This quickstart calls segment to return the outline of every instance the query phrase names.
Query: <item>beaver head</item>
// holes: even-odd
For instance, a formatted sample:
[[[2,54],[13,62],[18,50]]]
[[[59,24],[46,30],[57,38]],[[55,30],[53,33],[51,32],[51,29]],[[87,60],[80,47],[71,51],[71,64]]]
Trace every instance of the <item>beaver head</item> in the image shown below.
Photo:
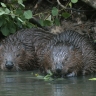
[[[32,55],[28,52],[26,51],[23,45],[18,43],[19,44],[5,43],[6,44],[2,43],[4,44],[0,46],[0,66],[2,70],[7,71],[12,71],[27,70],[32,69],[30,63],[34,63],[30,61],[34,60],[33,59]]]
[[[57,44],[57,45],[53,47],[50,53],[51,53],[51,67],[50,67],[52,71],[54,74],[55,75],[56,75],[60,76],[58,75],[63,76],[74,76],[78,74],[78,72],[79,74],[83,65],[82,60],[82,56],[81,52],[77,49],[73,48],[75,47],[71,45],[61,44]]]

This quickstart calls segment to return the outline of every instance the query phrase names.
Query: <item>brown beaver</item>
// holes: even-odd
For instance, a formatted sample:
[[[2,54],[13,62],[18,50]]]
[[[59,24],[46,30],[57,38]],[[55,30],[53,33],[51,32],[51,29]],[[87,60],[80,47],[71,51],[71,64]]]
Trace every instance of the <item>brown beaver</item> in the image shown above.
[[[18,70],[16,71],[23,70],[30,70],[34,67],[32,66],[31,65],[32,62],[34,65],[35,62],[34,57],[32,58],[31,54],[29,52],[25,51],[25,50],[21,44],[20,45],[15,43],[15,45],[10,44],[9,46],[9,44],[1,45],[0,48],[0,59],[1,69],[6,71],[10,70],[11,71]]]
[[[7,37],[1,41],[0,52],[0,61],[1,69],[4,70],[10,71],[17,70],[17,71],[20,70],[30,70],[34,69],[38,66],[37,62],[38,62],[36,55],[36,49],[41,48],[43,48],[44,45],[45,47],[48,41],[49,43],[49,41],[54,35],[50,33],[44,31],[41,29],[34,28],[30,29],[26,29],[18,31],[18,32]]]
[[[51,70],[53,73],[58,75],[59,74],[63,76],[76,76],[80,74],[84,75],[87,74],[96,72],[96,52],[92,43],[93,42],[90,42],[88,38],[79,34],[79,33],[72,31],[67,31],[63,32],[55,36],[54,36],[52,40],[51,39],[48,45],[47,43],[46,49],[45,47],[43,51],[42,48],[37,51],[37,56],[38,56],[41,63],[40,65],[42,65],[45,69],[46,72],[48,72],[48,70]],[[41,55],[43,52],[43,56]]]

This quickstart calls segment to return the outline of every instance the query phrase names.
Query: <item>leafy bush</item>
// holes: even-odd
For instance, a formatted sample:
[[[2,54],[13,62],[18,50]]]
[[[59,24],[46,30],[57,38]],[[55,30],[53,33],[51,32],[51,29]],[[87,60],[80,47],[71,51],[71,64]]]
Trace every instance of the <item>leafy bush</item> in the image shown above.
[[[69,18],[71,15],[70,13],[66,11],[67,6],[69,6],[71,10],[72,6],[72,4],[75,3],[79,2],[77,1],[79,0],[72,0],[69,2],[68,3],[65,7],[64,5],[65,8],[63,8],[59,9],[55,7],[54,6],[50,12],[47,12],[48,14],[46,15],[48,15],[46,19],[46,16],[43,15],[47,13],[45,12],[45,13],[40,14],[42,15],[39,14],[40,21],[39,19],[39,21],[42,26],[47,26],[58,25],[56,26],[60,25],[60,18],[63,17],[65,19]],[[61,11],[62,11],[62,12],[61,13]]]
[[[23,6],[23,1],[22,0],[18,0],[17,2],[17,0],[13,0],[10,4],[5,4],[1,2],[0,13],[0,30],[4,36],[7,36],[12,33],[13,33],[17,32],[15,31],[21,28],[28,27],[29,28],[33,26],[32,23],[28,22],[30,21],[28,20],[32,18],[32,11],[30,10],[26,10],[28,11],[24,10],[25,6],[24,4]]]
[[[0,33],[1,31],[4,36],[8,36],[10,34],[14,33],[18,30],[22,28],[30,28],[34,26],[36,26],[30,22],[28,21],[31,19],[36,16],[36,15],[37,14],[33,15],[31,10],[25,10],[25,4],[24,6],[23,1],[26,1],[24,0],[11,0],[11,3],[8,3],[6,4],[2,2],[0,4],[1,4],[0,11]],[[47,26],[58,25],[56,26],[60,25],[60,20],[58,19],[62,17],[66,19],[69,18],[71,14],[66,11],[66,10],[62,8],[63,9],[59,9],[55,7],[53,7],[51,11],[43,13],[41,11],[40,15],[39,12],[37,15],[39,19],[39,24],[40,22],[41,26]],[[71,0],[71,2],[69,2],[69,4],[66,5],[72,7],[72,3],[75,3],[79,0]],[[47,13],[47,17],[46,14],[46,13]]]

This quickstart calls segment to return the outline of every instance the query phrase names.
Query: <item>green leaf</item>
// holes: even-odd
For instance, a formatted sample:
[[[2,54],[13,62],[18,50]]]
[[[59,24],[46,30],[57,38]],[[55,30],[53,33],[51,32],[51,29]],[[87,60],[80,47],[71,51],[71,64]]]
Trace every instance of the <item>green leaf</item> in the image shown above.
[[[1,2],[2,7],[6,7],[6,5],[5,4]]]
[[[46,70],[48,71],[46,72],[52,76],[53,74],[50,70]]]
[[[10,17],[9,16],[5,16],[5,20],[8,22],[10,22]],[[8,25],[9,25],[9,24],[8,23]]]
[[[58,18],[57,17],[54,21],[55,23],[55,25],[59,26],[60,24],[60,22]]]
[[[23,4],[23,0],[18,0],[18,4],[19,4],[24,7],[26,6]]]
[[[32,17],[32,11],[30,10],[28,10],[24,12],[24,15],[26,19],[31,19]]]
[[[62,13],[62,16],[66,19],[71,16],[70,15],[70,14],[66,12]]]
[[[2,26],[5,21],[5,19],[1,18],[0,19],[0,28]]]
[[[5,14],[9,14],[10,12],[10,11],[7,7],[5,10]]]
[[[11,14],[11,16],[14,20],[15,17],[15,14]]]
[[[6,14],[5,13],[3,10],[1,13],[0,11],[0,15]]]
[[[52,11],[52,15],[55,16],[59,15],[58,14],[58,9],[55,7],[53,7]]]
[[[14,10],[11,10],[10,13],[11,17],[14,19],[16,15],[17,14],[12,11]]]
[[[39,22],[41,25],[42,26],[44,26],[44,20],[40,19]]]
[[[15,33],[16,32],[16,28],[15,27],[11,27],[10,29],[10,33]]]
[[[49,81],[54,80],[52,77],[53,73],[52,75],[52,72],[49,70],[48,69],[48,73],[45,77],[44,75],[44,80],[48,81],[51,80]]]
[[[72,9],[72,2],[70,2],[69,5]]]
[[[22,0],[18,0],[18,4],[20,4],[24,2]]]
[[[9,28],[10,33],[15,33],[16,31],[16,27],[13,21],[11,19],[9,23],[8,21],[7,27]]]
[[[0,21],[0,27],[4,24],[2,23],[4,22]]]
[[[1,15],[5,14],[5,10],[4,12],[3,8],[0,8],[0,15]]]
[[[35,27],[35,25],[29,22],[26,22],[26,26],[29,28]]]
[[[96,78],[90,78],[92,79],[88,79],[91,80],[96,80]]]
[[[77,3],[79,1],[77,0],[71,0],[72,3]]]
[[[44,20],[44,26],[50,26],[51,25],[51,21],[47,20]]]
[[[45,20],[47,20],[51,21],[51,15]]]
[[[23,15],[23,11],[21,9],[17,9],[16,11],[15,9],[15,14],[19,16],[22,15]]]
[[[19,20],[16,20],[16,24],[18,28],[22,28],[23,25],[22,24]]]
[[[1,27],[1,31],[4,36],[8,36],[10,33],[10,32],[7,26],[3,26],[5,27]]]

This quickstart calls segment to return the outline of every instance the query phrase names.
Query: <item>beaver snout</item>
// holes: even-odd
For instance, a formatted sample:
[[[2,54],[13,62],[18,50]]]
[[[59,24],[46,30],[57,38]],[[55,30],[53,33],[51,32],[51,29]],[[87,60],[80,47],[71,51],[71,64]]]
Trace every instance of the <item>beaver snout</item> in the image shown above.
[[[56,73],[61,73],[62,69],[57,68],[56,71]]]
[[[12,61],[6,61],[5,66],[8,70],[11,70],[12,69],[14,65]]]
[[[61,74],[62,70],[62,66],[59,66],[62,64],[58,64],[56,67],[56,69],[55,69],[57,74]]]

